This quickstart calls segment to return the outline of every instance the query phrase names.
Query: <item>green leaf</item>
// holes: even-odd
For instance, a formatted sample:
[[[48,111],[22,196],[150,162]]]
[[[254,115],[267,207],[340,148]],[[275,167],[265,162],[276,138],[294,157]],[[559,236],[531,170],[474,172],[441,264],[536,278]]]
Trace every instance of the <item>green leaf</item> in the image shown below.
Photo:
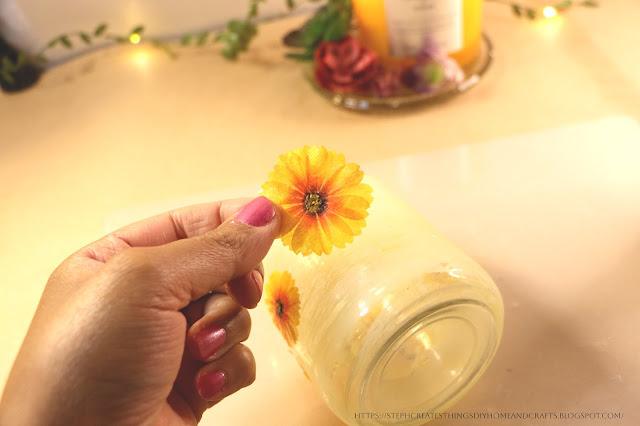
[[[238,52],[232,45],[227,45],[222,49],[221,53],[225,58],[233,60],[232,59],[237,59]]]
[[[322,21],[318,20],[311,20],[304,26],[301,32],[300,39],[300,45],[305,46],[311,46],[315,45],[321,41],[325,30],[325,25]]]
[[[136,34],[141,35],[144,33],[145,29],[145,27],[140,25],[136,27],[131,31],[131,34]]]
[[[287,53],[285,56],[288,58],[295,60],[303,61],[307,61],[312,60],[314,56],[311,50],[311,54],[310,51],[306,51],[302,53]]]
[[[301,29],[297,29],[289,32],[283,37],[283,42],[285,46],[294,47],[304,47],[304,46],[301,42]]]
[[[91,38],[88,34],[84,32],[80,32],[78,35],[83,42],[88,45],[92,44],[92,42]]]
[[[196,42],[198,46],[203,46],[206,42],[208,38],[209,34],[209,32],[204,32],[198,36],[197,42]]]
[[[566,0],[559,3],[554,6],[558,11],[566,10],[570,8],[572,5],[572,0]]]
[[[286,0],[287,9],[292,10],[294,9],[296,5],[294,0]]]
[[[10,84],[11,84],[15,83],[15,79],[14,79],[12,74],[8,71],[4,69],[0,70],[0,76],[6,81]]]
[[[598,7],[599,5],[596,1],[592,0],[586,0],[582,2],[581,5],[587,7]]]
[[[60,38],[56,38],[52,40],[47,44],[47,48],[51,48],[56,47],[54,46],[60,42]]]
[[[1,62],[2,66],[2,70],[10,73],[13,72],[16,68],[9,56],[3,56]]]
[[[258,8],[258,4],[263,2],[266,0],[251,0],[250,3],[250,8],[247,17],[248,19],[252,19],[257,17],[259,12]]]
[[[106,23],[103,23],[96,27],[96,28],[94,31],[94,35],[95,37],[99,37],[105,33],[108,27]]]
[[[232,20],[227,23],[227,27],[228,31],[236,33],[240,33],[244,31],[245,31],[246,25],[246,21]]]
[[[526,15],[528,19],[532,20],[536,19],[537,15],[537,13],[535,9],[528,8],[526,11]]]
[[[522,10],[520,5],[516,4],[512,4],[511,7],[513,14],[519,17],[523,16],[522,15]]]
[[[16,61],[16,68],[20,68],[23,65],[28,61],[28,56],[27,54],[23,52],[19,52]]]
[[[257,26],[254,24],[250,22],[247,22],[247,32],[250,38],[255,36],[258,32]]]
[[[327,27],[323,36],[323,40],[328,41],[333,41],[338,40],[344,36],[348,32],[350,23],[342,19],[338,19],[334,21]]]
[[[258,16],[258,6],[256,3],[252,3],[248,14],[249,20]]]
[[[67,49],[71,49],[72,48],[72,44],[68,36],[66,35],[64,35],[60,37],[60,41]]]
[[[177,55],[171,49],[169,45],[160,41],[156,40],[151,40],[151,44],[155,47],[161,49],[172,59],[178,58],[177,57]]]
[[[35,59],[38,63],[43,64],[47,63],[48,61],[46,57],[44,55],[40,54],[35,57]]]
[[[180,41],[181,45],[185,46],[189,45],[192,39],[193,39],[193,35],[191,34],[186,34],[188,35],[183,36]]]
[[[232,32],[228,33],[227,32],[226,42],[227,44],[232,45],[237,48],[241,40],[240,39],[239,34]]]
[[[172,59],[176,59],[177,58],[177,54],[167,45],[163,43],[160,47],[161,47],[164,52]]]

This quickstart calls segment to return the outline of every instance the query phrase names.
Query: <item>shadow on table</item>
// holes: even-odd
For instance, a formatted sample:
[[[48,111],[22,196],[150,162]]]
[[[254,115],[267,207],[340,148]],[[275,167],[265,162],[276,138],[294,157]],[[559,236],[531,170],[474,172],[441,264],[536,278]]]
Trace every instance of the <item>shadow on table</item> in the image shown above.
[[[606,369],[607,362],[596,348],[585,346],[572,331],[575,325],[528,298],[515,287],[534,288],[517,277],[496,276],[496,282],[502,293],[505,306],[505,324],[501,344],[491,365],[484,375],[462,400],[449,410],[449,414],[474,413],[511,413],[516,412],[535,413],[569,411],[593,389],[609,379]],[[427,423],[433,425],[502,424],[529,424],[537,420],[491,419],[461,419],[440,419]]]

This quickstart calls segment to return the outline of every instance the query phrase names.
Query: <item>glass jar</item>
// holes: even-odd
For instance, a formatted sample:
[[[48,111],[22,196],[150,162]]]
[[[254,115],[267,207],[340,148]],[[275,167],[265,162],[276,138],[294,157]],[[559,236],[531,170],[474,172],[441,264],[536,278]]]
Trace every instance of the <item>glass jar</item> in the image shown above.
[[[492,280],[482,268],[438,232],[416,211],[374,179],[364,178],[373,187],[373,198],[363,233],[344,249],[335,249],[330,255],[302,257],[293,253],[277,241],[264,261],[267,270],[291,273],[300,294],[300,313],[297,340],[292,347],[295,357],[306,374],[321,392],[327,404],[340,419],[350,425],[421,424],[427,419],[417,414],[441,412],[449,407],[469,389],[486,369],[495,353],[502,334],[503,306],[500,294]],[[394,418],[386,413],[405,413],[403,418]]]
[[[479,54],[481,43],[482,0],[352,0],[355,19],[358,25],[359,37],[362,42],[381,56],[382,60],[390,64],[409,65],[428,36],[463,67],[473,62]]]

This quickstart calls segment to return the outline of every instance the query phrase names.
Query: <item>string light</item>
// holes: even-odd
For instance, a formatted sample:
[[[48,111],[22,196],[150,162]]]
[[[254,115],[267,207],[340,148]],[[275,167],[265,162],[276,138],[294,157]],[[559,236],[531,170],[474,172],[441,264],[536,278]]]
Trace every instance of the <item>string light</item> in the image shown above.
[[[549,19],[555,17],[557,14],[557,12],[555,8],[551,6],[546,6],[543,10],[543,15],[544,17]]]
[[[599,3],[595,0],[558,0],[558,3],[541,7],[531,7],[525,4],[521,4],[512,0],[483,0],[486,2],[491,2],[509,5],[511,8],[512,13],[518,17],[526,18],[532,20],[542,17],[549,19],[553,18],[573,7],[587,7],[591,8],[598,7]]]
[[[140,43],[141,39],[141,37],[138,33],[134,33],[130,35],[129,39],[132,44],[136,44]]]

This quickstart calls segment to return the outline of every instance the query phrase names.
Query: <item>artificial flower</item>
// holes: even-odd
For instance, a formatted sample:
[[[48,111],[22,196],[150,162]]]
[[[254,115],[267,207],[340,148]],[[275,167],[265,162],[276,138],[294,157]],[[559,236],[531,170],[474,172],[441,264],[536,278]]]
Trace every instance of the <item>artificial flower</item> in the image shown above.
[[[341,93],[348,92],[353,92],[368,84],[375,74],[378,62],[377,55],[351,36],[347,36],[338,41],[330,42],[322,42],[316,49],[314,54],[316,65],[315,76],[319,85],[328,90]]]
[[[456,61],[446,55],[446,54],[437,44],[427,39],[416,57],[415,65],[409,68],[403,73],[402,78],[403,83],[408,87],[419,92],[429,92],[438,89],[444,85],[451,84],[458,84],[464,80],[464,73]]]
[[[380,97],[387,97],[395,94],[401,86],[400,74],[397,70],[384,67],[380,65],[376,71],[376,72],[371,80],[371,86],[374,94]]]
[[[372,187],[361,182],[364,175],[356,163],[347,164],[344,156],[321,146],[306,146],[280,156],[277,164],[269,176],[269,181],[262,186],[262,194],[281,207],[282,217],[282,227],[279,235],[284,245],[290,248],[296,254],[301,253],[305,256],[314,253],[318,255],[331,253],[333,247],[343,248],[362,232],[372,199]]]
[[[266,287],[266,296],[265,303],[272,317],[274,323],[281,333],[288,345],[291,346],[296,343],[298,335],[297,328],[299,324],[300,312],[300,300],[299,293],[291,274],[286,271],[272,273]]]

